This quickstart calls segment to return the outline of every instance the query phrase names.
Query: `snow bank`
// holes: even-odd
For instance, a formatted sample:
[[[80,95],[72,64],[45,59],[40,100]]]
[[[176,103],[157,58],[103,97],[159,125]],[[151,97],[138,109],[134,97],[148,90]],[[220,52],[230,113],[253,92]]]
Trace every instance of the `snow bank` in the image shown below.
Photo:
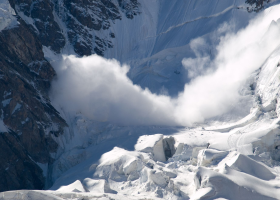
[[[205,150],[200,150],[198,154],[197,161],[198,166],[205,166],[211,164],[214,160],[217,164],[218,160],[218,159],[222,159],[224,157],[228,154],[228,152],[220,151],[212,149],[203,149]]]
[[[62,200],[65,198],[60,198],[60,197],[45,191],[39,191],[23,190],[20,190],[16,191],[9,191],[0,193],[2,197],[0,198],[9,200],[20,199],[37,200],[37,199],[44,200]]]
[[[183,143],[179,143],[177,147],[176,151],[172,158],[169,160],[177,161],[181,160],[182,161],[186,161],[191,158],[193,154],[192,155],[193,151],[193,147],[192,147],[188,145]]]
[[[274,185],[265,181],[256,178],[241,172],[236,171],[227,166],[225,168],[225,174],[219,173],[209,169],[202,167],[199,168],[196,174],[195,183],[198,190],[196,192],[191,199],[214,199],[220,197],[227,199],[232,199],[245,200],[249,199],[268,200],[274,199],[278,197],[280,193],[278,189],[276,189]]]
[[[57,191],[62,192],[86,192],[86,190],[84,188],[83,184],[78,180],[73,183],[69,185],[65,186],[61,186]]]
[[[157,134],[155,135],[147,135],[141,136],[138,140],[136,145],[135,146],[135,150],[138,151],[148,153],[152,153],[153,157],[154,155],[155,160],[164,162],[166,160],[164,152],[163,143],[163,135],[161,134]]]
[[[83,180],[83,185],[85,189],[89,192],[98,193],[116,193],[115,191],[111,190],[111,189],[107,181],[105,180],[96,180],[89,178],[87,178]]]
[[[231,152],[228,157],[219,164],[220,166],[225,164],[233,169],[240,171],[263,180],[269,180],[274,179],[277,177],[276,176],[272,169],[268,167],[264,164],[256,161],[245,155],[241,154],[237,152]]]
[[[119,181],[132,180],[138,179],[140,175],[139,174],[143,167],[143,157],[140,153],[136,152],[130,152],[120,148],[115,147],[113,150],[103,155],[100,160],[100,164],[98,165],[94,174],[94,177],[97,178],[107,179],[109,178],[115,181]]]

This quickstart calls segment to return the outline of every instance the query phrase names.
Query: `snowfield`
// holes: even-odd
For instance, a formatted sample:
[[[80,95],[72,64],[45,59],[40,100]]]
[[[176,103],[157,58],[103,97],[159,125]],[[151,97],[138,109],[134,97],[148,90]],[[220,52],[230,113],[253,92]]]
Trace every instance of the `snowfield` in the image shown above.
[[[114,44],[119,48],[108,50],[106,57],[119,59],[121,63],[94,56],[83,58],[55,55],[45,46],[45,57],[57,66],[58,79],[53,84],[52,102],[69,125],[62,137],[54,138],[60,146],[59,151],[53,155],[54,160],[52,174],[53,186],[43,191],[12,191],[0,193],[0,199],[73,199],[128,200],[133,199],[206,200],[263,200],[280,199],[280,22],[280,5],[269,7],[249,23],[249,17],[242,5],[232,1],[210,1],[215,5],[212,10],[204,6],[178,21],[167,19],[161,23],[156,22],[164,17],[159,15],[157,8],[169,12],[169,8],[177,15],[183,15],[174,11],[173,3],[161,3],[154,1],[143,1],[142,12],[148,13],[149,21],[143,24],[141,15],[126,24],[116,24],[115,28],[124,29],[119,31],[127,31],[126,27],[133,29],[134,25],[128,23],[142,24],[138,37],[139,43],[121,39]],[[199,29],[201,20],[209,20],[207,26],[214,22],[220,25],[229,20],[245,20],[235,29],[240,28],[239,32],[231,31],[219,35],[215,44],[207,45],[211,37],[216,34],[215,30]],[[195,26],[197,31],[184,36],[190,26]],[[212,49],[213,55],[199,51],[205,47]],[[191,67],[195,64],[202,67],[198,72]],[[194,6],[202,5],[206,1],[199,0]],[[177,78],[179,72],[185,73],[184,78]],[[127,66],[121,65],[124,61],[131,66],[130,72]],[[185,83],[184,87],[177,87],[181,81]],[[151,28],[154,24],[159,26],[156,30]],[[150,66],[144,67],[147,63],[155,63]],[[199,39],[193,40],[197,32]],[[125,47],[136,44],[130,49]],[[163,81],[166,89],[161,88]],[[155,41],[153,48],[149,46]],[[237,4],[241,9],[236,9]]]

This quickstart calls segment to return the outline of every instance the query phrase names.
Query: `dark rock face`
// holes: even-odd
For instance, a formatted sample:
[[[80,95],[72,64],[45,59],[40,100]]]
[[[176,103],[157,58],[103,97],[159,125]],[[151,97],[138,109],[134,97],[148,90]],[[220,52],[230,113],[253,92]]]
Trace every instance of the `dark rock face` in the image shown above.
[[[80,56],[89,55],[96,53],[103,56],[106,50],[113,47],[112,42],[111,32],[107,31],[103,32],[102,36],[97,36],[96,33],[101,30],[108,30],[115,21],[116,20],[122,20],[122,13],[124,13],[127,18],[131,19],[140,13],[140,5],[137,0],[119,0],[117,1],[107,0],[31,0],[9,0],[16,12],[30,27],[37,35],[42,44],[50,48],[57,53],[60,53],[68,40],[73,47],[75,52]]]
[[[64,47],[65,43],[65,39],[59,26],[54,18],[53,11],[53,3],[49,0],[10,0],[11,5],[20,16],[24,19],[31,19],[32,23],[30,26],[38,36],[40,40],[43,45],[51,47],[51,49],[57,53]]]
[[[81,0],[67,0],[59,1],[59,0],[55,2],[56,7],[56,11],[62,18],[66,25],[67,29],[67,35],[77,54],[82,56],[85,55],[90,55],[96,53],[99,55],[104,55],[104,51],[108,48],[112,48],[113,47],[110,41],[105,38],[109,36],[103,35],[102,38],[95,36],[95,31],[97,31],[109,29],[110,25],[110,21],[121,20],[121,15],[116,5],[109,0]]]
[[[270,0],[246,0],[245,4],[246,3],[250,5],[250,7],[247,7],[247,11],[250,12],[258,12],[263,9],[265,4],[270,2]]]
[[[134,16],[139,14],[141,13],[139,9],[140,5],[137,0],[118,0],[119,5],[123,12],[125,13],[127,18],[132,19],[133,19]]]
[[[0,191],[14,190],[19,189],[25,188],[36,189],[42,189],[44,186],[44,179],[41,168],[32,161],[27,152],[21,144],[20,140],[16,132],[11,131],[8,133],[1,133],[0,136],[1,151],[0,158],[1,162],[0,169]]]
[[[31,31],[24,21],[19,20],[20,24],[16,27],[12,29],[4,30],[0,31],[0,71],[1,75],[0,82],[0,114],[1,118],[10,131],[5,133],[0,133],[0,191],[25,188],[30,189],[39,189],[43,188],[45,181],[42,174],[42,171],[35,162],[46,164],[50,164],[54,161],[50,154],[56,152],[57,145],[52,138],[53,131],[63,134],[63,127],[67,126],[65,122],[51,105],[48,96],[48,90],[50,87],[50,82],[55,75],[55,72],[51,65],[45,60],[41,43]]]

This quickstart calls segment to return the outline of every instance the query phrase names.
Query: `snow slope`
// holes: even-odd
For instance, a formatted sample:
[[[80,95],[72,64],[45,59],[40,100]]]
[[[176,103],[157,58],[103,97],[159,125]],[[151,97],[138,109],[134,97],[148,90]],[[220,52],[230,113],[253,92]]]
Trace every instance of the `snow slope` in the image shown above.
[[[109,49],[105,52],[105,58],[115,58],[121,62],[128,63],[131,67],[129,76],[133,82],[144,88],[147,87],[153,92],[160,93],[162,88],[172,96],[176,96],[178,92],[183,90],[184,84],[190,80],[187,75],[188,73],[184,68],[182,64],[183,58],[196,56],[194,50],[189,46],[191,40],[200,37],[206,38],[207,43],[204,52],[211,55],[215,54],[215,46],[219,41],[219,37],[225,33],[226,29],[231,29],[235,31],[247,25],[248,19],[254,16],[253,12],[249,15],[246,9],[248,5],[242,0],[230,0],[220,1],[216,0],[182,1],[154,0],[152,1],[140,0],[142,14],[131,20],[125,18],[121,21],[117,21],[112,26],[112,31],[116,33],[116,38],[112,41],[115,48]]]
[[[58,159],[54,171],[60,170],[62,165],[72,165],[84,156],[85,161],[73,167],[57,179],[54,185],[46,194],[53,195],[60,198],[119,199],[213,199],[278,199],[280,194],[279,186],[280,182],[279,171],[280,140],[279,119],[277,114],[279,110],[278,102],[279,70],[277,66],[280,56],[279,48],[276,48],[259,70],[254,75],[253,88],[253,95],[257,101],[250,114],[236,123],[226,124],[219,126],[207,126],[194,128],[146,126],[142,127],[119,127],[104,123],[98,142],[94,145],[84,143],[82,148],[72,149],[66,154],[62,155],[63,159]],[[84,130],[82,138],[89,134],[85,129],[97,130],[93,123],[79,116],[76,124],[72,123],[75,127]],[[85,142],[90,140],[81,139]]]
[[[80,115],[70,124],[81,131],[75,131],[73,137],[81,138],[76,136],[77,132],[83,133],[81,141],[87,141],[78,148],[72,148],[77,144],[77,140],[71,145],[66,145],[69,151],[61,155],[54,165],[54,171],[60,171],[63,175],[57,174],[58,179],[48,193],[64,198],[72,194],[75,198],[84,197],[91,199],[111,198],[118,199],[141,199],[146,198],[155,199],[159,198],[172,199],[278,199],[280,192],[279,188],[280,180],[278,175],[280,154],[279,148],[280,142],[278,93],[280,84],[278,63],[280,59],[280,49],[278,46],[260,68],[252,74],[250,79],[251,97],[253,101],[250,113],[242,119],[233,123],[228,123],[224,120],[223,124],[209,122],[192,128],[176,127],[141,126],[129,126],[121,127],[103,122],[102,126],[96,122],[96,124]],[[273,26],[278,27],[278,22],[271,22]],[[98,141],[94,146],[89,141]],[[80,160],[86,160],[75,166]],[[64,172],[68,167],[72,166],[70,170]],[[272,9],[279,9],[278,5]],[[93,135],[88,132],[95,131]]]
[[[264,63],[258,63],[261,67],[255,71],[243,86],[251,88],[243,93],[251,100],[245,102],[245,107],[251,108],[249,112],[242,113],[243,118],[234,122],[229,120],[240,118],[230,117],[231,113],[191,127],[173,126],[123,126],[104,121],[96,121],[87,117],[81,113],[76,113],[74,117],[66,110],[60,110],[61,114],[69,125],[63,136],[55,139],[61,148],[54,156],[52,177],[55,182],[49,190],[43,191],[17,191],[1,193],[3,199],[22,198],[28,196],[32,199],[40,198],[47,199],[194,199],[279,199],[280,193],[279,160],[280,162],[279,91],[280,80],[279,75],[280,47],[278,46],[265,59]],[[117,37],[113,48],[106,53],[106,57],[116,57],[122,62],[126,62],[131,65],[130,78],[143,87],[147,86],[153,91],[161,91],[162,84],[170,94],[177,94],[189,79],[187,71],[184,77],[178,78],[179,74],[184,75],[183,58],[197,56],[195,50],[191,48],[190,41],[196,37],[203,37],[208,43],[205,48],[210,51],[209,59],[213,59],[217,51],[214,47],[219,42],[219,38],[225,34],[221,28],[229,29],[234,31],[247,25],[250,17],[242,1],[175,1],[146,1],[142,0],[142,14],[131,20],[125,18],[123,23],[117,21],[113,28],[125,38]],[[269,28],[279,28],[280,13],[274,21],[269,21]],[[280,10],[280,5],[266,9],[267,13]],[[219,25],[234,20],[235,26],[224,27]],[[58,59],[50,53],[46,47],[45,52],[49,59]],[[243,104],[239,104],[235,107],[240,110],[245,109]],[[261,40],[258,44],[262,46]]]
[[[215,181],[217,177],[229,187],[244,187],[244,198],[277,198],[277,191],[268,194],[250,186],[250,182],[239,182],[244,173],[254,177],[262,185],[272,191],[277,183],[278,176],[274,174],[279,158],[278,147],[279,143],[278,108],[277,102],[279,81],[277,64],[280,58],[278,48],[269,57],[259,70],[254,73],[249,81],[251,90],[249,105],[245,105],[251,107],[251,113],[235,123],[227,123],[224,117],[223,125],[215,124],[204,124],[193,128],[154,126],[120,126],[104,122],[97,122],[86,118],[83,114],[78,114],[74,117],[63,111],[62,116],[67,120],[70,127],[65,132],[65,136],[56,139],[62,149],[53,156],[57,159],[53,166],[53,177],[56,181],[51,189],[58,191],[50,193],[60,196],[74,195],[91,196],[99,197],[96,192],[106,193],[107,197],[117,198],[116,193],[121,200],[126,197],[138,199],[147,197],[154,198],[184,199],[188,198],[197,199],[206,197],[210,199],[221,197],[232,199],[242,198],[233,194],[226,194],[227,189],[218,187]],[[212,19],[218,24],[232,20],[238,21],[242,18],[242,24],[238,24],[233,28],[237,29],[246,25],[250,16],[242,9],[236,9],[230,2],[220,5],[211,11],[203,12],[203,5],[197,13],[184,18],[180,15],[176,17],[179,21],[169,19],[162,24],[158,22],[159,13],[165,13],[161,9],[174,13],[174,7],[166,2],[159,5],[157,1],[152,1],[145,7],[152,11],[144,10],[146,1],[142,6],[142,11],[147,13],[127,22],[132,24],[116,24],[117,28],[137,30],[139,24],[143,23],[136,20],[145,20],[140,17],[152,16],[158,30],[151,24],[146,23],[148,31],[154,31],[155,38],[151,38],[158,47],[152,52],[147,51],[143,54],[139,54],[139,49],[134,51],[130,48],[125,53],[125,47],[135,43],[122,38],[120,42],[123,49],[113,48],[111,54],[117,56],[122,51],[118,58],[131,64],[130,78],[138,64],[150,56],[159,59],[164,58],[164,62],[151,62],[150,69],[155,64],[159,63],[166,66],[175,66],[174,60],[182,67],[182,59],[193,54],[189,42],[195,37],[202,36],[209,42],[213,35],[218,33],[214,25],[210,31],[207,26],[200,34],[194,31],[187,37],[171,37],[168,33],[179,29],[182,34],[189,30],[194,30],[187,21],[191,21],[199,27],[200,20],[206,20],[207,25]],[[146,46],[151,45],[152,41],[147,42],[140,40],[149,33],[141,34],[141,30],[127,35],[137,38],[142,49],[151,49]],[[258,162],[262,162],[274,169],[263,166]],[[182,56],[173,55],[177,50]],[[211,17],[203,17],[199,13],[206,14]],[[149,77],[150,81],[158,80],[157,78]],[[171,84],[178,89],[173,79]],[[161,73],[166,73],[163,69],[159,68]],[[270,182],[263,185],[262,180]],[[184,40],[176,43],[177,38]],[[237,171],[230,171],[227,166]],[[140,71],[145,68],[139,65]],[[160,86],[155,85],[158,91]],[[118,32],[125,33],[123,29]],[[260,171],[266,174],[260,175]],[[261,166],[255,168],[256,164]],[[204,180],[203,184],[200,179]],[[163,41],[171,41],[167,43]]]

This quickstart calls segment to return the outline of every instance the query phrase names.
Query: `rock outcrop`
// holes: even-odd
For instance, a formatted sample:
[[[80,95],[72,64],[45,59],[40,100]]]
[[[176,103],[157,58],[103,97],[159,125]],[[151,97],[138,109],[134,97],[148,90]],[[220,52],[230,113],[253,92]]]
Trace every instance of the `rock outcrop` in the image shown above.
[[[30,30],[23,20],[19,19],[18,25],[13,28],[0,31],[0,71],[1,75],[0,82],[0,116],[9,131],[0,134],[0,146],[1,150],[0,159],[0,191],[25,188],[30,189],[42,189],[45,184],[42,169],[36,164],[39,163],[46,165],[50,165],[53,160],[50,154],[56,152],[57,145],[52,138],[57,136],[63,133],[63,127],[67,126],[65,122],[51,105],[48,96],[48,90],[50,87],[50,82],[55,75],[55,71],[44,57],[41,44],[37,37]]]
[[[43,45],[48,47],[56,53],[60,53],[65,46],[73,48],[76,53],[81,56],[88,55],[95,53],[99,55],[104,55],[104,51],[113,47],[112,40],[116,35],[109,29],[111,27],[111,23],[115,23],[115,20],[122,20],[122,12],[127,18],[132,19],[136,15],[140,14],[140,5],[137,0],[119,0],[115,1],[107,0],[55,0],[47,0],[43,1],[39,0],[10,0],[11,5],[19,16],[23,19],[36,34]],[[69,42],[69,46],[67,46],[67,42]],[[97,34],[98,31],[102,34]]]
[[[51,0],[46,0],[42,1],[38,0],[10,0],[10,5],[14,8],[16,12],[29,26],[36,34],[43,45],[49,47],[58,54],[65,45],[65,39],[61,29],[55,19],[55,17],[53,14],[54,6]]]
[[[265,4],[269,3],[271,1],[269,0],[246,0],[245,4],[246,2],[249,6],[248,8],[247,6],[247,11],[250,12],[258,12],[264,8]]]

